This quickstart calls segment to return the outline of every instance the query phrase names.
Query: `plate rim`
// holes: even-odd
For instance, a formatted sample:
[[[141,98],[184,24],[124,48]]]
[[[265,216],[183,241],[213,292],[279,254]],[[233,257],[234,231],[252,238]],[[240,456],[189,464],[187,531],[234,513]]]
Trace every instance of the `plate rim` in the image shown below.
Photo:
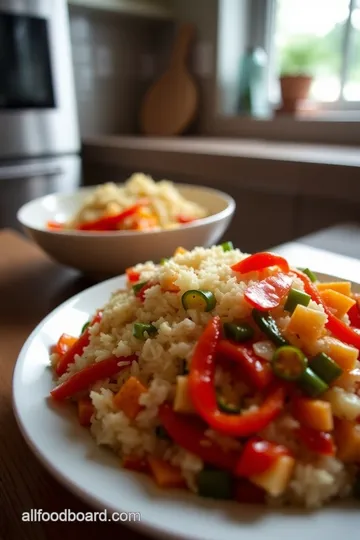
[[[27,338],[23,344],[16,360],[12,376],[11,387],[12,395],[11,402],[16,422],[21,434],[32,453],[44,467],[58,482],[81,500],[88,504],[91,508],[106,510],[117,513],[122,511],[120,506],[103,505],[103,501],[93,493],[70,479],[58,469],[42,450],[41,446],[34,440],[22,421],[20,409],[16,397],[15,387],[17,383],[17,379],[28,352],[28,348],[45,324],[50,320],[59,312],[84,295],[91,293],[106,286],[115,290],[115,286],[126,280],[126,275],[122,274],[93,285],[74,295],[60,304],[44,317],[36,326]],[[160,525],[142,519],[139,521],[129,521],[119,522],[126,526],[155,538],[167,538],[173,540],[190,540],[194,539],[199,540],[199,536],[190,536],[186,533],[176,532],[172,529],[169,529],[165,521]],[[318,271],[314,270],[317,275],[337,281],[342,279],[340,277]],[[359,287],[360,287],[360,278],[358,281],[350,280],[346,280]],[[240,526],[238,535],[242,534]],[[92,444],[96,444],[92,438]],[[326,509],[326,505],[322,508]]]

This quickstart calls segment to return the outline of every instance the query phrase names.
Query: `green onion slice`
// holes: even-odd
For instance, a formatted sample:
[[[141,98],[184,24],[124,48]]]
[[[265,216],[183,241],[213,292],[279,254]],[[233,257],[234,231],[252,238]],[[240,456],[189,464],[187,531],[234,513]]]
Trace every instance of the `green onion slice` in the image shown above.
[[[193,309],[202,310],[208,312],[214,309],[216,304],[216,300],[215,296],[211,291],[203,290],[187,290],[182,296],[182,304],[185,310]]]
[[[146,340],[148,335],[149,337],[155,335],[157,332],[157,328],[151,324],[138,323],[134,323],[133,330],[133,335],[138,339],[142,340]]]
[[[307,367],[307,359],[301,350],[296,347],[290,345],[286,345],[277,349],[274,354],[271,365],[275,375],[282,379],[289,381],[296,381],[300,379]]]

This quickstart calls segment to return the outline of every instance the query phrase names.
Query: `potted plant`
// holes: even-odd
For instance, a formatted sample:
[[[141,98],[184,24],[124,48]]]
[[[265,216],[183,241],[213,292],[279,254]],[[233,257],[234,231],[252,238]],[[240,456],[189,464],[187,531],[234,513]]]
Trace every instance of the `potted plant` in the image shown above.
[[[282,49],[280,59],[280,83],[282,102],[281,112],[293,113],[297,111],[301,103],[307,98],[313,78],[313,71],[315,66],[319,59],[319,42],[310,38],[296,41],[290,43]]]

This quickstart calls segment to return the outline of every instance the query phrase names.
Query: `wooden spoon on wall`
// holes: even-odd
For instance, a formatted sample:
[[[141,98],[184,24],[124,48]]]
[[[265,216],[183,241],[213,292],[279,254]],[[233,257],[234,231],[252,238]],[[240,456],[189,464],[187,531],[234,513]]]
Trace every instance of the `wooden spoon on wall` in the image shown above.
[[[181,134],[192,123],[196,116],[198,105],[198,92],[195,82],[186,65],[189,50],[194,34],[194,27],[189,24],[184,24],[180,28],[175,41],[169,67],[165,73],[149,89],[144,98],[140,113],[140,125],[142,132],[148,135],[168,136]]]

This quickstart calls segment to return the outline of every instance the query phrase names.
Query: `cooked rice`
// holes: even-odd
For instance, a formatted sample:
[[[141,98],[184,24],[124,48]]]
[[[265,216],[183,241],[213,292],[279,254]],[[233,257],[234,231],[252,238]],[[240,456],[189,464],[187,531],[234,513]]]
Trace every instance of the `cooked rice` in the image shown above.
[[[135,269],[140,275],[139,281],[152,280],[159,283],[147,289],[143,303],[136,298],[131,288],[115,292],[103,309],[102,321],[92,327],[90,344],[61,378],[60,383],[86,366],[114,355],[122,359],[133,354],[138,355],[138,360],[115,380],[101,381],[95,385],[90,394],[95,410],[91,430],[97,444],[109,446],[121,456],[128,454],[142,456],[147,453],[153,453],[180,467],[190,489],[196,491],[196,474],[205,466],[200,459],[171,443],[162,441],[156,437],[155,429],[159,422],[157,415],[159,405],[169,398],[173,398],[176,378],[181,372],[181,364],[184,359],[190,364],[194,347],[210,318],[216,313],[224,321],[234,321],[248,317],[251,313],[251,307],[244,299],[245,287],[255,279],[259,279],[259,273],[248,274],[243,282],[231,270],[230,266],[247,256],[238,250],[224,251],[220,245],[208,249],[199,247],[190,252],[179,253],[163,265],[156,265],[151,262],[137,265]],[[261,434],[264,438],[287,446],[294,452],[297,462],[292,479],[285,493],[279,498],[269,497],[269,504],[292,504],[310,507],[317,507],[334,498],[348,496],[353,480],[353,466],[345,465],[334,457],[321,458],[310,452],[297,440],[296,433],[298,423],[286,407],[282,415],[270,424]],[[143,409],[132,422],[124,414],[113,406],[113,395],[131,375],[135,375],[149,390],[139,398]],[[185,311],[181,302],[182,293],[190,289],[212,290],[218,303],[212,313],[191,310]],[[311,343],[291,334],[287,329],[290,318],[281,305],[274,313],[274,318],[286,337],[312,354],[323,350],[327,329],[316,343]],[[134,322],[151,323],[159,330],[156,335],[144,341],[135,338],[132,332]],[[215,439],[227,447],[242,447],[238,441],[209,430],[206,434],[210,441]],[[234,390],[227,374],[217,371],[216,383],[228,397]],[[170,281],[179,287],[179,293],[167,292],[161,288]],[[259,396],[246,400],[246,405],[249,409],[258,407]],[[246,383],[240,383],[235,390],[239,395],[246,394]],[[303,283],[295,277],[293,286],[303,291]],[[314,301],[308,306],[316,310],[323,310]],[[271,274],[271,269],[261,272],[261,277]],[[58,359],[52,355],[52,363]]]

